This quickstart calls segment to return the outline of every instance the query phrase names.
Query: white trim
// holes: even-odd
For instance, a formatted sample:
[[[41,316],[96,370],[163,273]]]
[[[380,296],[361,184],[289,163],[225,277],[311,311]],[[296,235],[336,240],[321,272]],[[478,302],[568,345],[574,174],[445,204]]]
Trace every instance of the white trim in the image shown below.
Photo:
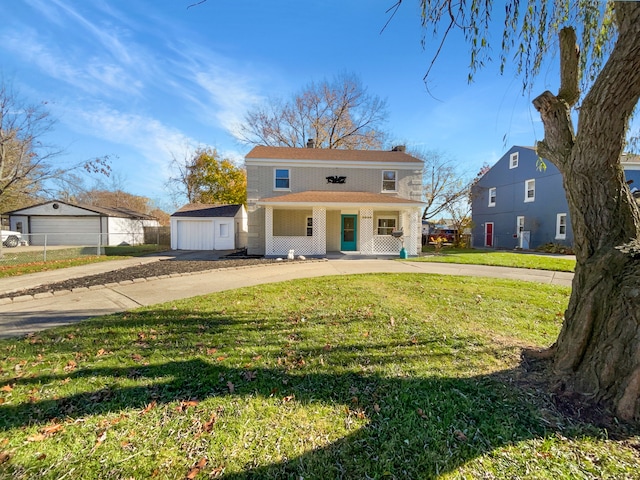
[[[291,169],[289,168],[280,168],[274,167],[273,172],[273,190],[276,191],[291,191]],[[277,187],[277,171],[287,171],[287,173],[288,187]],[[285,178],[279,178],[282,180]]]
[[[393,169],[384,169],[386,170],[382,170],[381,181],[381,193],[397,193],[398,189],[398,171]],[[393,183],[394,181],[394,188],[393,190],[384,188],[385,180],[386,182],[390,182],[393,180],[385,179],[385,173],[387,173],[388,172],[392,172],[394,176]]]
[[[513,169],[518,167],[519,163],[519,152],[515,152],[510,155],[509,164],[509,169]]]
[[[567,225],[567,214],[565,213],[558,213],[556,219],[556,232],[555,239],[558,240],[562,240],[566,239]],[[564,217],[564,224],[561,226],[564,226],[564,233],[560,233],[561,222],[561,218]]]
[[[496,206],[497,190],[497,188],[495,187],[490,187],[488,190],[489,193],[488,198],[488,207],[492,207]],[[493,200],[493,202],[491,201],[492,197],[491,193],[492,189],[494,191]]]
[[[535,201],[535,189],[536,191],[535,184],[535,179],[526,179],[524,183],[524,189],[525,191],[524,196],[524,202],[526,203]],[[533,191],[533,196],[531,197],[528,196],[529,190]],[[533,182],[533,187],[534,188],[530,189],[528,185],[531,182]]]

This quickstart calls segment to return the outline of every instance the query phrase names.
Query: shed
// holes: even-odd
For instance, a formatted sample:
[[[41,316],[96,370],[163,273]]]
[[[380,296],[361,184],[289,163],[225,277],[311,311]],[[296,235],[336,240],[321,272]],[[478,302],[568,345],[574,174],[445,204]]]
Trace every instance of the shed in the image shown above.
[[[245,207],[237,204],[232,205],[197,204],[192,203],[182,207],[171,216],[171,249],[176,250],[229,250],[247,247],[247,213]]]
[[[20,231],[27,242],[32,245],[119,245],[124,243],[134,245],[144,243],[144,227],[158,226],[159,222],[152,216],[122,208],[102,207],[91,205],[81,205],[57,200],[53,200],[12,211],[8,213],[11,230]]]

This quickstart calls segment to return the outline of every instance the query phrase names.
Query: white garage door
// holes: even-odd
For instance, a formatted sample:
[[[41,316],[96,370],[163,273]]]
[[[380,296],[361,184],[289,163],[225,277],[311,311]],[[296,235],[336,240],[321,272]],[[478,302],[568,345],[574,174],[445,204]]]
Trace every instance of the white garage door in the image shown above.
[[[56,216],[48,217],[45,216],[41,217],[31,217],[30,226],[30,233],[33,234],[30,239],[30,243],[34,245],[43,245],[46,237],[46,245],[97,245],[100,231],[100,219],[98,216],[94,217],[70,217]]]
[[[214,233],[213,222],[210,220],[203,221],[191,220],[177,220],[177,249],[182,250],[214,250]]]

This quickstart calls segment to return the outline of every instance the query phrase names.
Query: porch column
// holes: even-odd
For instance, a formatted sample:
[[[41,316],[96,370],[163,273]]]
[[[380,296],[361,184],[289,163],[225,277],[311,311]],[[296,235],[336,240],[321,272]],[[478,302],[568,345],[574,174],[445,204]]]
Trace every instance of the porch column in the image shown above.
[[[409,255],[418,255],[419,251],[419,245],[421,248],[421,243],[420,239],[421,235],[421,220],[420,209],[411,208],[413,209],[403,212],[404,235],[405,249]]]
[[[361,254],[374,254],[374,236],[373,213],[373,208],[361,208],[359,212],[360,225],[359,228],[359,249]]]
[[[326,208],[314,206],[312,215],[313,217],[313,255],[326,255],[326,239],[327,235],[326,222]]]
[[[265,255],[273,255],[273,206],[266,206],[265,209]]]

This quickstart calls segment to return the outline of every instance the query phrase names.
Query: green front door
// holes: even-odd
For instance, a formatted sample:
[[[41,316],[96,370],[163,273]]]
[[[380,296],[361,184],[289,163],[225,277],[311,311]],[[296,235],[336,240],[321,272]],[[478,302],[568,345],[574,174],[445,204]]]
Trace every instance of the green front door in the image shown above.
[[[353,251],[357,250],[357,215],[341,215],[341,251]]]

